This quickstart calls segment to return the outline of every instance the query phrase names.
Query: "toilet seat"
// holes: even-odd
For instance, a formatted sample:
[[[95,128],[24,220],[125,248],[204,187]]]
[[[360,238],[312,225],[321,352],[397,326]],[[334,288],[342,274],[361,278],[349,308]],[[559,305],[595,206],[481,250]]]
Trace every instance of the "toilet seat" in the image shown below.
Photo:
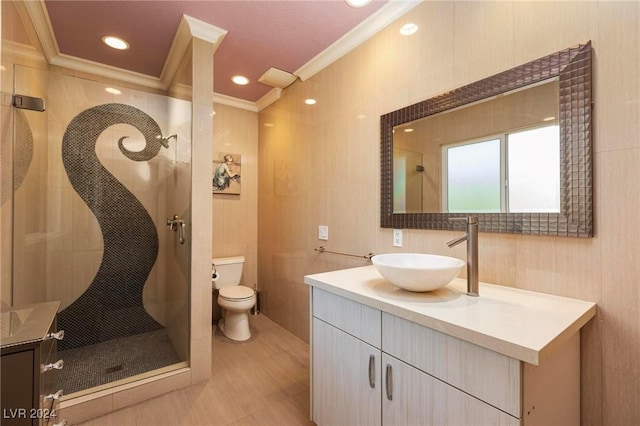
[[[238,285],[239,286],[225,287],[219,290],[219,297],[225,300],[230,301],[244,301],[253,298],[255,294],[254,290],[246,286]]]

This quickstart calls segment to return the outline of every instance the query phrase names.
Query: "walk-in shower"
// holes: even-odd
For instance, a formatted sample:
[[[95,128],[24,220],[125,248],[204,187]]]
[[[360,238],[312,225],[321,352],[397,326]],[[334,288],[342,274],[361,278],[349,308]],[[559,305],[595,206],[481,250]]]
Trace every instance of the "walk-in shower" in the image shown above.
[[[57,347],[65,365],[59,375],[59,387],[67,395],[110,384],[119,384],[136,376],[185,366],[189,355],[189,297],[190,231],[186,226],[179,235],[167,228],[167,219],[177,217],[188,225],[191,187],[191,102],[101,83],[56,72],[16,66],[14,73],[14,93],[44,100],[45,111],[10,108],[13,159],[12,198],[13,214],[11,303],[16,305],[59,300],[58,329],[64,329],[66,335]]]

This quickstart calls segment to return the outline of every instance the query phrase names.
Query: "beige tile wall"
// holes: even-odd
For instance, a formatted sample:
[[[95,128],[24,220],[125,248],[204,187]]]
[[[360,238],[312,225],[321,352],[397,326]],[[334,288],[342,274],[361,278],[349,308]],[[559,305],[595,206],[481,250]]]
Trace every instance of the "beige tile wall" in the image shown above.
[[[242,284],[253,288],[258,281],[257,272],[257,219],[258,215],[257,202],[258,178],[258,113],[219,104],[214,105],[215,114],[213,120],[213,152],[227,152],[241,155],[241,195],[212,194],[212,229],[213,257],[245,256]]]
[[[358,254],[398,251],[421,251],[465,257],[464,246],[449,250],[444,243],[457,233],[445,231],[404,230],[404,248],[392,248],[392,230],[379,228],[379,115],[591,39],[594,51],[594,102],[595,238],[589,239],[480,234],[480,280],[598,302],[598,315],[582,331],[582,424],[634,424],[640,420],[640,367],[636,360],[640,347],[640,264],[635,259],[640,249],[640,223],[637,219],[640,197],[640,2],[587,2],[425,2],[320,73],[285,90],[282,99],[260,113],[259,148],[259,278],[264,291],[264,312],[303,339],[308,339],[308,291],[303,282],[303,274],[365,264],[361,261],[313,252],[317,246]],[[397,33],[401,25],[411,20],[420,26],[418,33],[408,39]],[[317,240],[317,225],[329,225],[329,242]],[[307,107],[302,101],[312,95],[319,103]]]

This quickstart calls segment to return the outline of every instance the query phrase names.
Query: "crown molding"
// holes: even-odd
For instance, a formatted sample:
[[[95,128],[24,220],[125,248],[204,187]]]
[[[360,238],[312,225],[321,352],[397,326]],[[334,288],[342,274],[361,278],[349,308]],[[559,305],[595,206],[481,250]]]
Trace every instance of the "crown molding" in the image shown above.
[[[225,95],[216,93],[214,91],[213,100],[214,104],[220,104],[240,109],[247,110],[253,112],[259,112],[259,110],[256,103]]]
[[[308,79],[340,58],[367,40],[401,16],[421,3],[424,0],[390,0],[377,11],[316,56],[297,70],[294,74],[298,76],[303,81]]]
[[[112,66],[64,54],[59,54],[49,61],[50,64],[78,71],[85,72],[104,77],[155,89],[162,90],[167,90],[167,88],[159,78],[140,73],[135,72]]]
[[[187,15],[183,15],[182,21],[186,22],[188,24],[191,36],[214,44],[216,49],[228,32],[228,31],[218,27]]]
[[[19,4],[23,4],[32,23],[43,49],[47,62],[54,65],[140,85],[154,89],[167,90],[193,36],[197,38],[213,43],[215,51],[224,37],[227,31],[188,16],[184,14],[172,44],[171,49],[163,67],[162,73],[160,78],[83,59],[60,53],[46,7],[43,0],[24,0]]]
[[[5,54],[14,56],[18,58],[24,58],[31,61],[35,61],[41,63],[47,62],[43,53],[38,49],[33,46],[9,40],[2,40],[2,51],[3,55]]]
[[[43,0],[23,0],[20,4],[24,5],[34,28],[43,50],[45,58],[49,64],[89,73],[126,82],[132,83],[155,89],[167,90],[159,78],[95,62],[60,53],[46,7]]]
[[[45,4],[43,0],[22,0],[21,2],[25,7],[43,49],[46,60],[51,64],[156,89],[167,90],[193,37],[212,43],[215,51],[226,35],[227,31],[187,15],[183,16],[159,78],[67,55],[60,53]],[[298,69],[294,74],[304,81],[310,78],[367,40],[401,16],[422,2],[424,0],[389,0],[384,6]],[[270,105],[281,97],[282,89],[274,88],[256,102],[252,102],[220,94],[214,93],[214,102],[246,110],[258,112]]]
[[[46,59],[49,63],[55,56],[59,55],[59,48],[57,44],[47,10],[43,0],[31,1],[27,0],[15,3],[19,11],[24,6],[42,47]]]
[[[273,103],[280,99],[283,89],[279,88],[274,88],[263,96],[256,102],[257,110],[261,111]]]
[[[192,38],[198,38],[211,43],[214,45],[214,53],[227,33],[227,31],[187,15],[183,15],[166,60],[161,73],[160,78],[165,88],[169,87],[177,71]]]

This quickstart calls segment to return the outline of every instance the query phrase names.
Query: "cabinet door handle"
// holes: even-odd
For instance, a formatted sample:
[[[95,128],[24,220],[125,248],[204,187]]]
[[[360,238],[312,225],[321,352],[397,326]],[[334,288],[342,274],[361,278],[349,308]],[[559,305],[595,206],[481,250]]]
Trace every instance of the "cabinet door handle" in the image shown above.
[[[369,383],[371,388],[375,388],[375,355],[371,354],[369,360],[369,366],[368,370],[369,376]]]
[[[386,393],[387,399],[391,401],[393,399],[392,392],[393,383],[392,376],[392,366],[389,364],[387,364],[386,369]]]
[[[64,361],[61,359],[57,361],[57,362],[44,365],[45,364],[41,365],[41,372],[43,373],[54,369],[59,370],[63,368],[64,366]]]
[[[64,330],[61,330],[61,331],[49,333],[46,335],[45,339],[50,339],[63,340],[64,336]]]

